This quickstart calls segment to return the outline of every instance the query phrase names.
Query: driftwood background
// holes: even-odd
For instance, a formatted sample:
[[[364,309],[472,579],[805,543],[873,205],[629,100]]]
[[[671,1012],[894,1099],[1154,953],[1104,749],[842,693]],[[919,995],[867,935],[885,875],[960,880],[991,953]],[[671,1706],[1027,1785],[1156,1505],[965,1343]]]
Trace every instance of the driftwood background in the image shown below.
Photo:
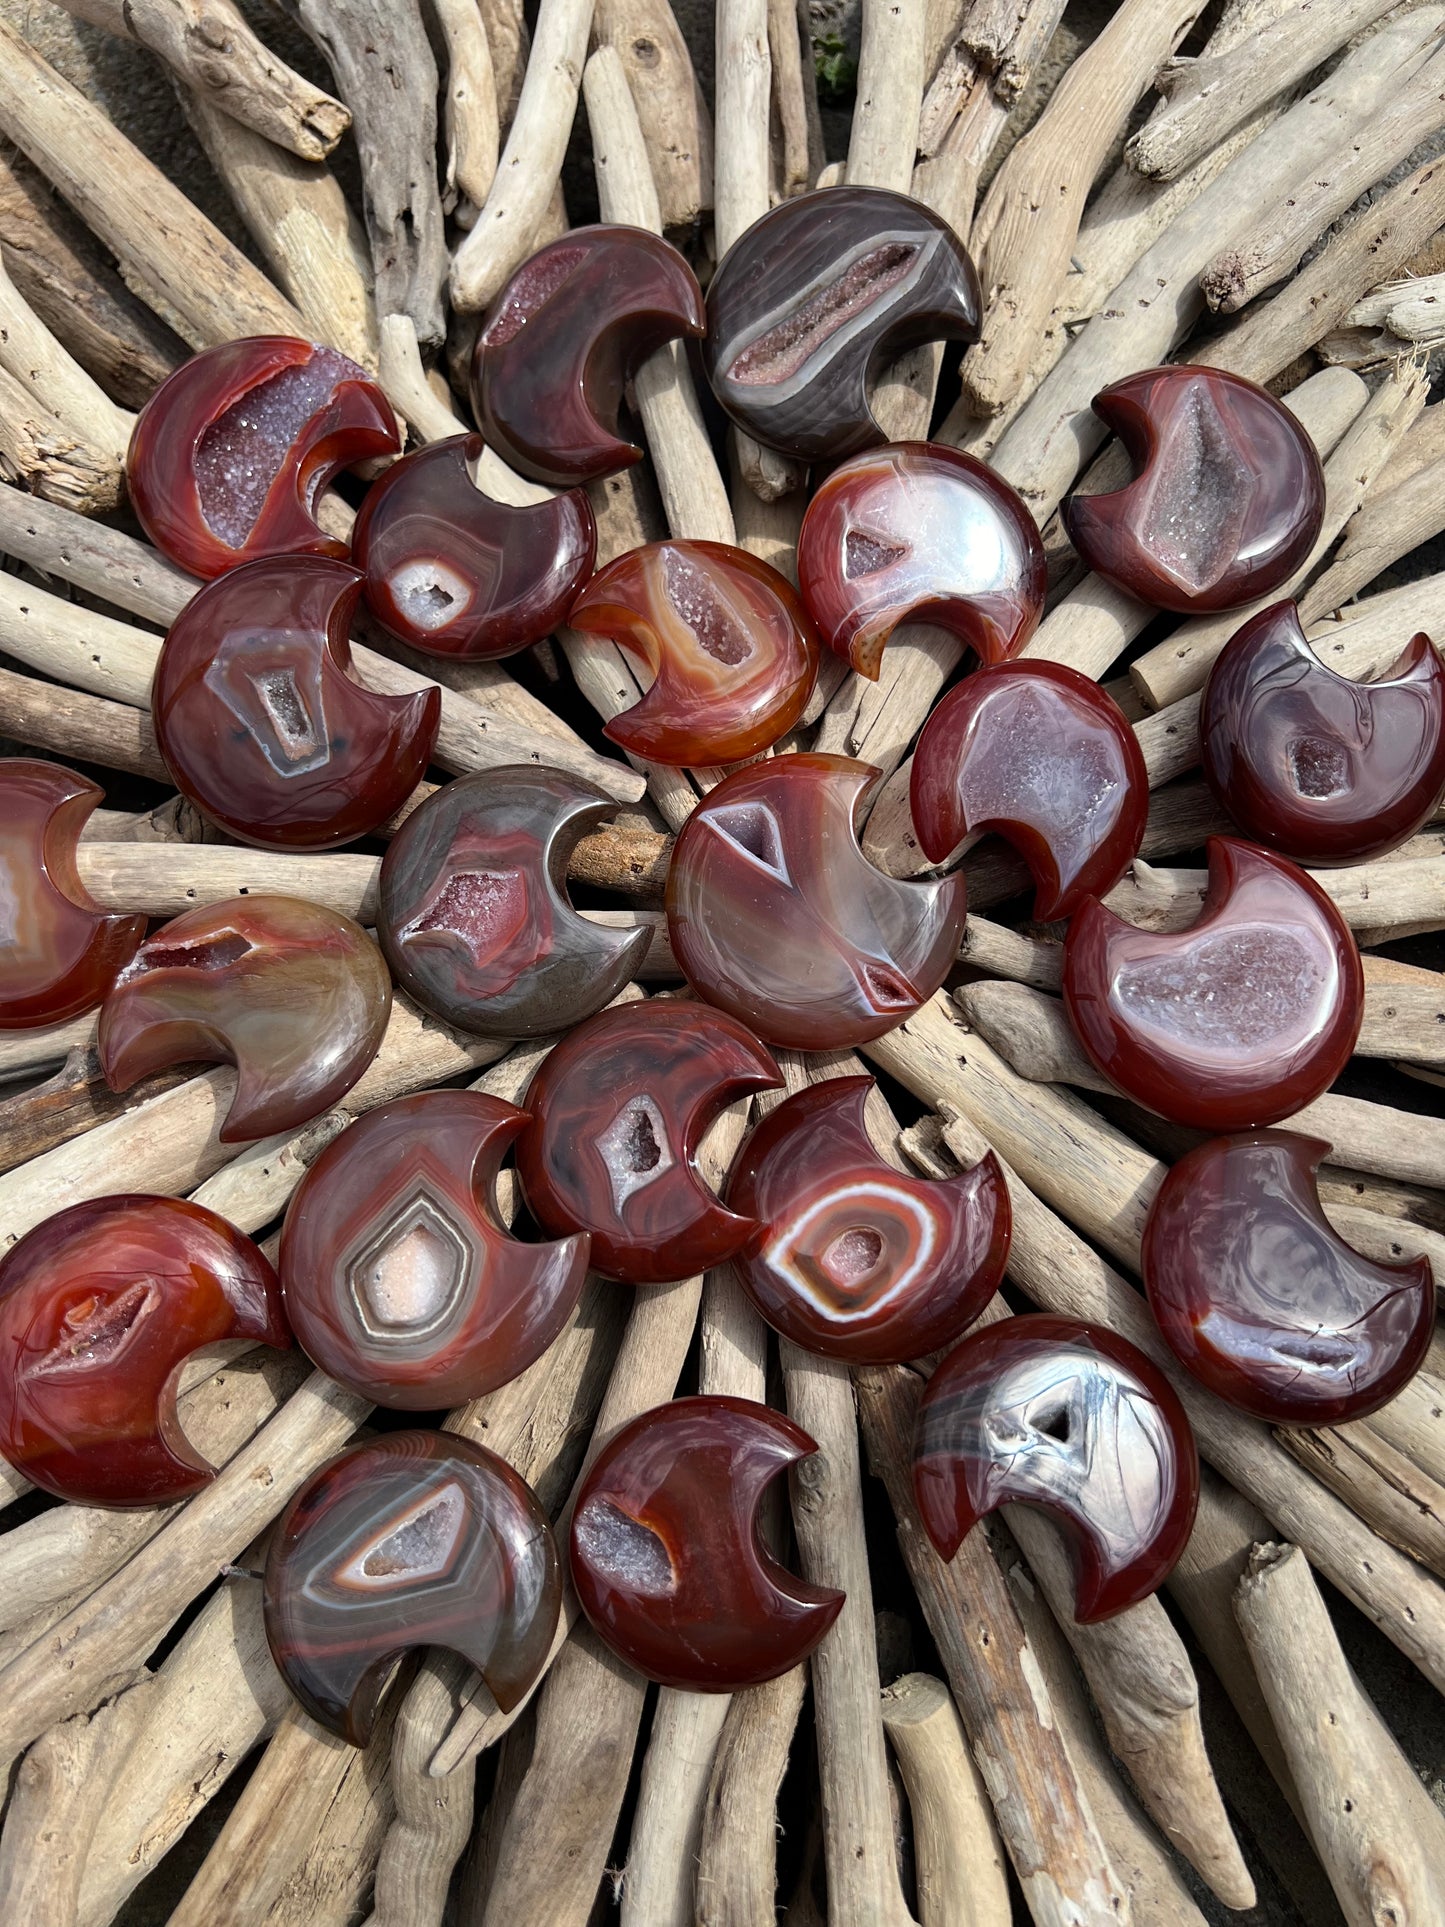
[[[1172,625],[1077,570],[1052,512],[1096,453],[1075,419],[1098,385],[1180,348],[1285,392],[1326,458],[1328,521],[1298,588],[1316,646],[1348,674],[1376,674],[1418,626],[1445,637],[1445,405],[1433,399],[1445,286],[1445,5],[1337,0],[716,0],[246,0],[0,0],[0,468],[0,626],[0,738],[78,763],[108,788],[80,858],[99,901],[160,916],[249,887],[285,887],[367,918],[381,846],[290,860],[232,848],[169,792],[146,714],[158,638],[193,586],[136,540],[119,487],[131,414],[191,346],[270,329],[315,334],[376,368],[417,441],[454,433],[469,320],[534,242],[597,215],[666,230],[702,269],[778,195],[844,176],[917,192],[970,233],[991,299],[983,340],[964,357],[924,349],[889,370],[877,407],[896,437],[932,432],[993,460],[1036,510],[1054,563],[1053,607],[1031,649],[1105,677],[1137,724],[1155,792],[1144,853],[1114,900],[1140,922],[1189,922],[1215,811],[1197,776],[1197,688],[1237,617]],[[508,1456],[560,1516],[589,1443],[680,1388],[731,1391],[785,1404],[821,1445],[791,1504],[797,1560],[850,1602],[810,1670],[732,1700],[646,1689],[575,1626],[529,1707],[506,1722],[445,1659],[412,1663],[365,1755],[333,1743],[287,1702],[264,1648],[254,1570],[286,1493],[364,1425],[389,1423],[291,1357],[199,1361],[182,1394],[186,1429],[226,1472],[205,1495],[169,1513],[106,1514],[43,1502],[0,1466],[0,1757],[11,1779],[0,1835],[0,1927],[568,1923],[767,1922],[776,1899],[792,1926],[1268,1923],[1270,1927],[1445,1923],[1445,1352],[1382,1414],[1329,1432],[1275,1433],[1189,1391],[1207,1477],[1198,1531],[1165,1596],[1099,1629],[1078,1628],[1053,1533],[1026,1512],[992,1524],[944,1568],[916,1529],[906,1473],[916,1373],[836,1371],[768,1340],[724,1273],[635,1296],[600,1286],[538,1367],[447,1422]],[[969,857],[971,916],[958,987],[870,1050],[881,1144],[935,1173],[995,1147],[1012,1172],[1016,1231],[1007,1302],[1101,1318],[1158,1353],[1135,1282],[1142,1215],[1182,1136],[1103,1089],[1061,1021],[1057,934],[1025,923],[1020,865],[988,845]],[[380,1057],[342,1106],[294,1137],[228,1157],[214,1136],[231,1073],[168,1074],[117,1100],[97,1077],[91,1020],[0,1045],[0,1245],[70,1200],[127,1185],[191,1194],[266,1236],[310,1159],[356,1114],[390,1095],[460,1078],[517,1099],[540,1054],[450,1034],[400,1001]],[[1323,1195],[1339,1228],[1376,1256],[1427,1250],[1445,1280],[1445,835],[1439,822],[1390,860],[1326,876],[1366,954],[1368,1015],[1356,1062],[1299,1124],[1334,1143]],[[656,924],[668,844],[710,773],[636,769],[602,753],[598,722],[637,694],[623,658],[565,634],[510,665],[448,666],[437,764],[450,773],[535,754],[594,776],[624,807],[574,858],[576,900],[598,916]],[[596,490],[604,557],[663,532],[735,540],[788,569],[802,503],[797,471],[704,414],[682,356],[664,352],[636,382],[650,466]],[[920,625],[890,647],[877,687],[827,673],[803,736],[893,773],[866,835],[877,861],[907,871],[906,751],[961,650]],[[356,670],[373,687],[413,688],[437,666],[357,649]],[[705,1151],[720,1173],[744,1125],[727,1117]],[[484,485],[522,499],[528,487],[490,461]],[[794,1082],[854,1065],[790,1062]],[[347,483],[325,505],[346,526]]]

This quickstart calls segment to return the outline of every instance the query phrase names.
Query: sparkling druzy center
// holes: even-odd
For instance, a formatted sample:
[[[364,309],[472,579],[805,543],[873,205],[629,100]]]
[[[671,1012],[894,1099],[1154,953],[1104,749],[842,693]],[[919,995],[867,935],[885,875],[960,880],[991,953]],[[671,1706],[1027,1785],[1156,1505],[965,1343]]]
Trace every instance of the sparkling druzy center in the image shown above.
[[[337,1582],[344,1588],[371,1592],[407,1587],[438,1578],[448,1570],[460,1542],[467,1517],[467,1499],[459,1483],[453,1480],[415,1501],[407,1510],[392,1518],[336,1571]]]
[[[676,1162],[665,1118],[655,1101],[644,1093],[631,1097],[596,1141],[609,1176],[614,1209],[620,1218],[629,1200],[669,1171]]]
[[[425,1191],[417,1191],[389,1217],[346,1269],[347,1286],[357,1314],[368,1334],[376,1338],[412,1340],[432,1333],[451,1318],[472,1268],[472,1244],[439,1202]]]

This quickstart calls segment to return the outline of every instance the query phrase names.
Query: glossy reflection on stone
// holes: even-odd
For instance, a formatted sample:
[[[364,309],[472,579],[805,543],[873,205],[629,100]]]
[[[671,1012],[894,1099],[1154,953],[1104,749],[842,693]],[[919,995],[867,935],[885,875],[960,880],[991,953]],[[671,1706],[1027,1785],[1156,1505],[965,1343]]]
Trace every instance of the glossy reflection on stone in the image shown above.
[[[373,831],[401,807],[426,772],[437,733],[441,697],[436,687],[401,696],[368,691],[350,673],[349,631],[361,591],[359,572],[331,558],[303,555],[261,559],[232,570],[194,596],[173,624],[162,647],[151,694],[157,741],[178,789],[233,836],[263,848],[293,851],[334,849]]]
[[[810,1352],[856,1364],[908,1362],[952,1344],[990,1301],[1002,1279],[1012,1232],[1007,1182],[993,1153],[952,1179],[928,1180],[898,1172],[874,1148],[864,1118],[873,1079],[858,1075],[815,1084],[788,1099],[755,1128],[732,1167],[727,1196],[731,1207],[761,1224],[734,1264],[742,1286],[768,1324]]]
[[[1094,1065],[1137,1101],[1173,1121],[1209,1131],[1238,1131],[1271,1124],[1301,1109],[1329,1088],[1352,1054],[1363,1016],[1363,974],[1355,941],[1343,918],[1316,883],[1288,861],[1237,839],[1218,837],[1208,842],[1209,885],[1199,920],[1178,933],[1150,933],[1127,923],[1093,900],[1071,920],[1064,952],[1064,994],[1074,1029]]]
[[[804,517],[797,550],[801,593],[825,643],[860,673],[876,681],[884,648],[895,628],[906,621],[925,621],[952,631],[986,663],[999,663],[1018,653],[1042,617],[1046,584],[1045,556],[1035,523],[1015,492],[981,463],[957,450],[938,444],[902,443],[871,451],[839,465],[817,489]]]
[[[1145,602],[1182,613],[1205,613],[1241,606],[1278,588],[1304,562],[1322,528],[1325,480],[1314,444],[1293,414],[1271,394],[1244,378],[1208,367],[1175,366],[1137,372],[1094,397],[1093,412],[1118,436],[1135,465],[1135,480],[1115,492],[1072,496],[1063,509],[1068,536],[1088,567]]]
[[[774,1678],[805,1660],[833,1624],[844,1603],[844,1593],[813,1585],[782,1566],[765,1547],[759,1531],[759,1512],[767,1487],[789,1467],[817,1452],[815,1442],[784,1414],[740,1398],[713,1396],[677,1399],[641,1415],[612,1439],[585,1476],[571,1525],[571,1576],[582,1608],[604,1642],[632,1668],[660,1684],[692,1691],[730,1691]]]
[[[816,679],[819,653],[817,634],[793,587],[779,573],[739,548],[707,541],[665,541],[629,551],[599,571],[573,606],[569,622],[575,630],[611,638],[641,661],[655,678],[639,702],[606,724],[604,733],[629,753],[669,765],[713,765],[745,760],[770,746],[798,722]]]
[[[928,341],[974,341],[982,309],[977,275],[964,244],[941,217],[911,197],[874,187],[834,187],[783,201],[751,225],[726,254],[710,284],[704,363],[715,396],[734,422],[755,440],[805,461],[835,460],[886,440],[869,407],[869,381],[903,350]]]
[[[560,1561],[546,1516],[529,1487],[500,1457],[460,1437],[440,1432],[402,1430],[352,1448],[322,1467],[291,1500],[272,1538],[265,1575],[264,1618],[269,1647],[286,1684],[308,1713],[329,1731],[357,1746],[367,1745],[391,1667],[407,1650],[435,1646],[457,1654],[479,1672],[500,1708],[508,1712],[521,1701],[543,1668],[561,1606]]]
[[[567,863],[579,838],[612,818],[618,805],[584,779],[556,770],[523,765],[500,767],[453,780],[412,813],[390,843],[381,869],[378,929],[384,952],[399,982],[425,1007],[463,1030],[510,1038],[547,1034],[575,1024],[601,1010],[637,972],[652,940],[648,929],[616,930],[590,922],[571,908],[566,886]]]
[[[253,896],[203,906],[167,923],[147,940],[118,979],[102,1010],[98,1038],[102,1066],[111,1089],[122,1092],[146,1077],[179,1063],[230,1063],[237,1071],[236,1089],[219,1135],[222,1142],[236,1143],[294,1129],[327,1109],[359,1080],[380,1046],[391,1010],[391,982],[377,947],[353,920],[314,903],[286,897]]]
[[[510,1381],[538,1359],[566,1325],[586,1280],[588,1239],[579,1234],[554,1242],[522,1243],[500,1226],[493,1195],[501,1159],[529,1120],[525,1112],[480,1092],[448,1089],[400,1099],[366,1115],[330,1144],[303,1179],[287,1212],[279,1259],[288,1318],[307,1354],[334,1379],[385,1406],[426,1410],[458,1406]]]
[[[966,915],[963,875],[924,881],[894,879],[877,870],[861,852],[854,820],[880,777],[870,766],[830,755],[784,755],[736,772],[712,790],[678,835],[667,884],[668,929],[677,961],[698,994],[736,1016],[769,1043],[808,1050],[843,1049],[866,1041],[894,1027],[935,993],[956,958]]]
[[[534,1121],[517,1143],[517,1169],[529,1207],[543,1227],[557,1237],[576,1230],[591,1233],[591,1265],[604,1275],[638,1285],[671,1282],[733,1258],[756,1228],[755,1221],[724,1207],[697,1170],[696,1149],[709,1124],[730,1102],[783,1081],[772,1055],[741,1024],[717,1011],[684,1002],[653,1000],[604,1012],[577,1028],[549,1053],[532,1079],[525,1104]]]
[[[76,850],[84,825],[104,797],[102,789],[70,769],[44,761],[15,757],[0,762],[0,1031],[44,1027],[66,1021],[97,1006],[144,936],[147,919],[142,915],[105,913],[93,902],[77,875]]]
[[[1363,1417],[1393,1398],[1423,1362],[1434,1329],[1435,1287],[1428,1258],[1401,1264],[1377,1264],[1351,1247],[1333,1230],[1320,1204],[1315,1173],[1331,1147],[1319,1140],[1285,1132],[1267,1131],[1208,1140],[1173,1165],[1151,1208],[1143,1240],[1142,1270],[1152,1310],[1171,1349],[1191,1373],[1221,1398],[1265,1421],[1282,1425],[1331,1425]]]
[[[1191,1429],[1179,1399],[1160,1370],[1130,1343],[1105,1328],[1062,1317],[1027,1315],[1003,1321],[966,1337],[933,1373],[919,1406],[914,1451],[914,1489],[925,1529],[942,1558],[951,1559],[976,1521],[1007,1503],[1030,1504],[1054,1515],[1069,1541],[1075,1569],[1075,1615],[1082,1624],[1108,1619],[1155,1591],[1171,1571],[1189,1539],[1198,1500],[1198,1458]]]
[[[372,458],[400,453],[401,441],[394,412],[380,387],[360,366],[328,347],[281,335],[240,339],[204,350],[187,361],[157,389],[137,419],[126,462],[130,502],[150,539],[169,559],[198,576],[211,577],[259,556],[304,553],[346,557],[347,542],[322,532],[313,514],[319,493],[341,469]]]
[[[618,425],[625,389],[648,356],[673,339],[703,336],[708,319],[696,278],[683,256],[667,242],[643,229],[618,225],[595,225],[572,230],[525,260],[495,299],[477,339],[472,366],[473,405],[486,440],[509,465],[537,481],[565,487],[598,479],[641,460],[642,449],[622,436]]]
[[[509,506],[481,492],[472,472],[484,449],[483,437],[466,434],[417,449],[392,466],[367,492],[352,533],[351,560],[364,572],[367,607],[379,623],[402,642],[432,655],[471,660],[506,657],[550,635],[561,623],[594,568],[596,527],[587,497],[577,489],[528,507]]]
[[[1319,865],[1349,864],[1385,853],[1414,835],[1431,816],[1445,786],[1445,664],[1428,636],[1416,633],[1390,671],[1377,682],[1362,683],[1340,676],[1321,661],[1307,643],[1294,603],[1282,602],[1255,615],[1237,631],[1211,669],[1202,700],[1200,727],[1203,770],[1213,794],[1248,836],[1299,861]]]
[[[1052,661],[1028,661],[981,668],[951,690],[934,709],[920,737],[912,768],[910,806],[920,845],[931,863],[943,863],[967,837],[994,830],[1012,844],[1029,865],[1035,884],[1034,916],[1042,921],[1069,917],[1088,896],[1102,896],[1117,883],[1139,850],[1148,815],[1148,775],[1136,734],[1116,704],[1096,682]]]
[[[177,1377],[188,1356],[220,1341],[249,1340],[281,1348],[290,1344],[277,1275],[257,1246],[217,1214],[196,1204],[172,1197],[131,1194],[98,1198],[61,1210],[21,1238],[0,1263],[0,1453],[18,1472],[45,1491],[79,1504],[126,1507],[174,1503],[205,1487],[214,1469],[186,1438],[177,1413]]]

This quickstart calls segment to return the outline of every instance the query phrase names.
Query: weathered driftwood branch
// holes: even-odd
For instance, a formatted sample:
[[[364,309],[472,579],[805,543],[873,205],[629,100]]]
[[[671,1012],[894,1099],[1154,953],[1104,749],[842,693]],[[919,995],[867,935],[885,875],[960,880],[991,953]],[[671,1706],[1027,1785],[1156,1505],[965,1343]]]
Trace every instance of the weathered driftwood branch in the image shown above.
[[[715,1750],[698,1845],[694,1893],[695,1918],[700,1927],[743,1927],[743,1923],[764,1920],[775,1907],[777,1818],[776,1804],[806,1687],[806,1667],[800,1666],[768,1683],[732,1697]]]
[[[962,1724],[948,1687],[929,1675],[912,1672],[883,1689],[882,1719],[906,1788],[912,1826],[920,1914],[926,1927],[1009,1927],[1012,1916],[1002,1852],[985,1781],[968,1748]]]
[[[1307,1430],[1275,1428],[1280,1443],[1381,1536],[1439,1576],[1445,1576],[1445,1489],[1364,1425]]]
[[[54,71],[10,25],[0,22],[0,126],[117,257],[122,272],[151,306],[195,348],[255,333],[306,333],[300,316],[278,291],[89,100]]]
[[[463,313],[484,309],[531,247],[558,179],[575,112],[593,14],[593,0],[542,0],[523,85],[492,188],[475,224],[453,255],[450,284],[452,306]]]
[[[907,1367],[865,1368],[856,1375],[859,1410],[870,1467],[887,1487],[904,1561],[943,1662],[974,1754],[989,1791],[1000,1833],[1039,1927],[1127,1921],[1132,1915],[1052,1710],[1050,1696],[1004,1582],[981,1533],[969,1535],[952,1562],[944,1563],[927,1539],[914,1501],[911,1466],[913,1426],[923,1382]]]
[[[1010,152],[993,183],[972,229],[988,303],[979,340],[965,353],[962,376],[967,404],[982,415],[1006,406],[1028,374],[1055,299],[1068,268],[1089,188],[1136,102],[1162,60],[1172,51],[1202,8],[1195,0],[1125,0],[1098,36],[1070,65],[1037,123]]]
[[[1170,181],[1203,157],[1261,107],[1309,73],[1389,10],[1389,0],[1335,0],[1334,4],[1293,10],[1266,20],[1249,39],[1223,54],[1210,47],[1198,58],[1168,60],[1154,79],[1166,101],[1125,145],[1126,160],[1139,175]]]
[[[1262,198],[1280,193],[1305,167],[1315,167],[1333,153],[1360,121],[1370,116],[1432,48],[1445,10],[1430,7],[1389,25],[1346,55],[1324,84],[1266,128],[1226,167],[1125,275],[1016,418],[996,448],[993,465],[1024,495],[1040,522],[1047,521],[1086,459],[1103,443],[1104,431],[1089,407],[1094,393],[1135,369],[1164,361],[1203,311],[1198,276],[1211,257],[1238,233]]]
[[[185,345],[125,286],[105,251],[20,154],[0,158],[0,240],[6,266],[21,294],[52,333],[115,401],[128,408],[139,408],[162,379],[185,357]]]
[[[626,1927],[689,1927],[695,1918],[694,1882],[709,1787],[719,1740],[732,1702],[729,1695],[695,1693],[660,1687],[643,1759],[622,1890],[621,1918]],[[771,1871],[767,1905],[772,1906]]]
[[[168,782],[168,772],[159,752],[148,712],[0,669],[0,733],[32,748],[121,770],[159,782]]]
[[[918,118],[926,76],[924,70],[926,9],[921,0],[862,0],[861,40],[855,104],[850,132],[846,177],[849,185],[871,185],[906,191],[911,177],[917,144]]]
[[[1207,302],[1214,309],[1231,314],[1292,272],[1309,246],[1363,194],[1445,123],[1445,55],[1427,60],[1356,133],[1350,142],[1322,169],[1301,172],[1234,243],[1207,266],[1200,280]]]
[[[811,41],[811,20],[798,0],[768,0],[768,42],[771,86],[770,193],[779,202],[808,190],[825,158]]]
[[[1402,861],[1379,859],[1345,870],[1311,872],[1315,880],[1335,903],[1361,943],[1387,940],[1382,934],[1403,929],[1428,930],[1445,926],[1445,858],[1434,855]],[[1123,881],[1104,900],[1127,920],[1152,929],[1181,929],[1195,920],[1207,889],[1207,872],[1156,867],[1138,858]]]
[[[592,29],[595,46],[615,49],[632,92],[659,204],[662,230],[689,232],[714,201],[714,161],[712,119],[692,67],[691,56],[669,0],[595,0]],[[719,118],[724,80],[721,64],[715,77]]]
[[[365,210],[379,313],[404,312],[412,319],[423,347],[439,346],[446,332],[441,292],[447,275],[447,255],[436,165],[438,76],[417,0],[286,0],[287,8],[327,58],[352,115],[363,180]]]
[[[495,177],[500,147],[500,126],[496,79],[486,25],[477,0],[428,0],[446,52],[446,72],[442,91],[445,158],[441,188],[442,208],[466,229],[473,225]]]
[[[928,1103],[962,1115],[944,1133],[959,1159],[971,1163],[990,1142],[1018,1175],[1009,1179],[1015,1214],[1010,1275],[1041,1308],[1108,1324],[1145,1350],[1170,1374],[1190,1415],[1202,1453],[1284,1531],[1306,1548],[1314,1563],[1436,1683],[1445,1683],[1445,1587],[1384,1543],[1343,1504],[1289,1458],[1263,1427],[1200,1392],[1164,1347],[1141,1295],[1055,1213],[1064,1209],[1108,1250],[1133,1250],[1149,1195],[1148,1159],[1065,1093],[1019,1080],[996,1054],[958,1028],[946,999],[937,998],[892,1033],[867,1045],[865,1054]]]
[[[1392,487],[1383,487],[1390,470],[1382,471],[1356,514],[1349,521],[1332,562],[1301,600],[1301,618],[1307,622],[1324,611],[1340,607],[1397,560],[1445,529],[1445,456],[1444,452]],[[1433,411],[1427,409],[1415,426],[1419,428]]]
[[[295,304],[312,339],[330,344],[363,366],[375,370],[378,350],[372,264],[363,227],[327,165],[301,160],[242,125],[205,96],[180,90],[181,103],[214,169],[226,187],[277,282]]]
[[[1305,1810],[1311,1834],[1351,1927],[1367,1927],[1386,1918],[1430,1920],[1445,1911],[1445,1821],[1349,1668],[1303,1555],[1296,1546],[1268,1545],[1257,1548],[1236,1594],[1236,1612]]]
[[[140,43],[164,61],[181,83],[272,144],[311,162],[325,159],[352,122],[347,108],[286,66],[257,38],[241,11],[228,0],[62,0],[68,12],[119,37]]]

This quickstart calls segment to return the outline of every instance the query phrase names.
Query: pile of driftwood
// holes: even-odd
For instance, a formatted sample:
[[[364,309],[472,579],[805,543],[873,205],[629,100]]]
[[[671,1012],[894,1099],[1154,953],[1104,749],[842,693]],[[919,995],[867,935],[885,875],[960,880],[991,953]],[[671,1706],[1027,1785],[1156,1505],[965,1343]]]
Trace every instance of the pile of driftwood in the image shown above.
[[[808,1670],[732,1698],[650,1690],[604,1652],[569,1602],[543,1682],[510,1718],[446,1655],[412,1657],[364,1754],[331,1740],[290,1703],[266,1652],[254,1567],[290,1493],[368,1421],[367,1407],[291,1353],[196,1360],[180,1399],[185,1429],[222,1472],[187,1504],[131,1514],[40,1503],[1,1465],[0,1630],[0,1918],[7,1927],[103,1927],[178,1842],[196,1870],[172,1923],[578,1924],[615,1903],[630,1926],[771,1920],[778,1877],[777,1797],[817,1821],[810,1849],[784,1843],[790,1921],[983,1927],[1199,1927],[1203,1890],[1246,1910],[1256,1889],[1228,1817],[1285,1796],[1316,1855],[1281,1862],[1303,1921],[1445,1921],[1445,1823],[1344,1660],[1315,1576],[1337,1589],[1419,1668],[1418,1692],[1445,1691],[1445,1348],[1374,1418],[1325,1431],[1272,1431],[1194,1387],[1163,1349],[1137,1285],[1142,1217],[1182,1135],[1122,1103],[1078,1052],[1061,1014],[1058,933],[1023,925],[1020,865],[990,845],[968,858],[971,916],[956,985],[866,1052],[884,1081],[875,1126],[890,1155],[937,1174],[996,1149],[1014,1192],[1009,1301],[1109,1323],[1171,1371],[1207,1462],[1197,1530],[1164,1598],[1081,1628],[1054,1528],[1016,1509],[943,1565],[918,1528],[907,1468],[918,1372],[840,1369],[769,1340],[725,1271],[637,1293],[597,1284],[558,1343],[521,1378],[445,1422],[508,1457],[561,1519],[587,1452],[682,1386],[782,1401],[820,1445],[791,1493],[797,1562],[848,1602]],[[285,0],[334,75],[335,99],[277,61],[228,0],[67,0],[72,12],[152,49],[254,241],[258,267],[12,29],[0,25],[0,400],[0,734],[35,751],[164,785],[147,704],[161,633],[195,587],[126,529],[122,464],[135,408],[187,351],[256,332],[310,335],[375,368],[416,443],[458,431],[459,370],[483,308],[528,251],[568,226],[559,180],[574,121],[586,119],[603,217],[667,232],[705,269],[775,199],[840,178],[913,192],[950,218],[980,259],[988,316],[960,365],[925,347],[888,370],[875,405],[894,438],[933,435],[987,457],[1034,509],[1052,554],[1054,602],[1027,651],[1104,678],[1136,723],[1154,791],[1144,853],[1111,901],[1137,922],[1175,928],[1198,911],[1201,840],[1221,822],[1197,772],[1199,687],[1239,615],[1181,622],[1139,652],[1154,613],[1076,566],[1057,527],[1060,498],[1122,472],[1088,406],[1106,382],[1175,356],[1236,370],[1283,392],[1325,460],[1326,525],[1294,586],[1318,653],[1351,676],[1376,674],[1417,628],[1445,636],[1445,573],[1361,594],[1445,523],[1445,403],[1429,407],[1421,347],[1445,334],[1445,165],[1426,157],[1445,126],[1445,5],[1363,0],[1124,0],[1038,108],[1031,88],[1065,0],[867,0],[847,160],[825,165],[807,20],[789,0],[717,0],[716,98],[704,100],[667,0],[540,0],[530,37],[520,0]],[[0,1040],[0,1247],[64,1205],[122,1188],[193,1196],[265,1238],[312,1158],[368,1106],[458,1078],[516,1100],[544,1051],[454,1034],[398,997],[381,1054],[341,1106],[286,1141],[221,1146],[233,1072],[166,1073],[118,1100],[98,1077],[92,1019]],[[1445,835],[1427,832],[1383,860],[1320,875],[1365,950],[1367,1098],[1331,1092],[1296,1121],[1333,1146],[1321,1189],[1340,1232],[1374,1257],[1428,1253],[1445,1280],[1445,1126],[1430,1100],[1445,1068],[1445,978],[1390,951],[1445,924]],[[355,648],[356,674],[382,691],[442,683],[441,771],[533,759],[591,776],[622,806],[572,863],[600,916],[657,929],[648,976],[671,975],[658,907],[670,841],[714,773],[632,767],[593,726],[638,698],[632,667],[612,647],[563,635],[516,664],[443,664]],[[791,463],[705,421],[683,352],[660,351],[635,381],[649,463],[593,489],[603,559],[665,533],[733,542],[790,569],[806,479]],[[96,812],[80,850],[80,877],[101,905],[159,916],[247,890],[282,890],[371,917],[378,855],[276,856],[230,846],[175,795],[137,813]],[[952,635],[918,625],[891,643],[876,685],[829,667],[797,739],[889,772],[866,842],[883,866],[917,867],[905,800],[909,745],[963,653]],[[1269,1773],[1215,1779],[1192,1656],[1229,1697]],[[941,1675],[898,1672],[897,1639],[878,1641],[873,1596],[900,1597],[899,1548],[919,1643]],[[365,206],[350,206],[326,159],[350,129]],[[717,1178],[746,1124],[726,1115],[703,1150]],[[510,501],[535,493],[488,456],[482,485]],[[790,1079],[837,1074],[839,1060],[791,1060]]]

